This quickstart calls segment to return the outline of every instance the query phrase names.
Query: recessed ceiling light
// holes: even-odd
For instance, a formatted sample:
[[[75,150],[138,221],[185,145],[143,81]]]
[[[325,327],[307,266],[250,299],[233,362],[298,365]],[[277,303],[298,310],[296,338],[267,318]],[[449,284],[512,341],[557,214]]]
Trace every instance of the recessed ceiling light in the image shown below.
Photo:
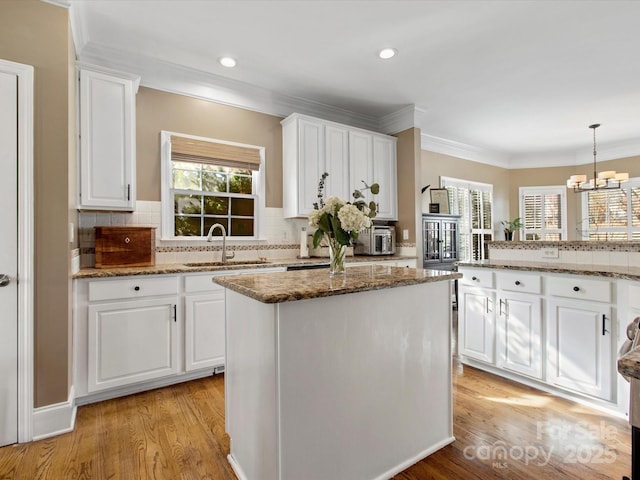
[[[381,59],[389,59],[396,55],[397,51],[396,49],[392,48],[384,48],[378,54]]]
[[[237,62],[234,58],[230,57],[222,57],[218,60],[220,64],[225,67],[232,68],[236,66]]]

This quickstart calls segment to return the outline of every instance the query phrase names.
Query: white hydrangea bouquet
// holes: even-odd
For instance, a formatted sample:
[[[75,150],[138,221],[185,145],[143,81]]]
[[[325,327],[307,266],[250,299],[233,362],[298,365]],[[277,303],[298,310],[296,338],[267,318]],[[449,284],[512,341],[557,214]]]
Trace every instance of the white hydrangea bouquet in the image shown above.
[[[371,201],[367,203],[364,199],[363,191],[368,189],[374,195],[379,193],[379,186],[376,182],[370,185],[363,181],[364,187],[353,192],[354,202],[349,202],[334,196],[324,199],[324,186],[326,178],[329,174],[325,172],[320,179],[318,186],[318,202],[314,202],[314,208],[309,215],[309,225],[316,229],[313,238],[313,245],[316,249],[325,236],[329,245],[330,261],[330,275],[344,273],[344,259],[347,246],[356,241],[360,232],[372,226],[372,219],[377,215],[377,206],[375,202]]]

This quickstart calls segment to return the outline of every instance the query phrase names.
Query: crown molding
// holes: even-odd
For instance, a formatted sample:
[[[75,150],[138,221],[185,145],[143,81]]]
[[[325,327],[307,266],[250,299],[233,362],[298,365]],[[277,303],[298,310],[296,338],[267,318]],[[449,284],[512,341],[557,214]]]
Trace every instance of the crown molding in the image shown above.
[[[140,75],[142,86],[203,99],[276,116],[285,117],[293,113],[300,113],[369,130],[379,130],[379,121],[377,117],[366,115],[313,101],[282,94],[257,86],[211,73],[141,55],[135,55],[92,42],[79,49],[78,58],[81,62]]]
[[[61,7],[66,8],[70,8],[71,6],[71,0],[41,0],[43,3],[47,3]]]
[[[426,110],[415,105],[408,105],[398,110],[390,113],[380,118],[379,123],[379,130],[388,134],[393,134],[404,131],[410,128],[418,127],[419,129],[426,112]]]
[[[424,150],[448,155],[468,160],[486,164],[503,168],[510,168],[509,157],[505,154],[451,140],[446,139],[423,133],[421,135],[421,149]]]

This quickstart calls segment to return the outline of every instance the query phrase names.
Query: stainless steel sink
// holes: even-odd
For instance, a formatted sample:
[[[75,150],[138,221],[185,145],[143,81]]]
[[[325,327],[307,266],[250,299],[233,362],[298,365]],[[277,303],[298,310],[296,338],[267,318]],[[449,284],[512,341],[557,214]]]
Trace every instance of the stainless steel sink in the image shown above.
[[[237,260],[239,261],[230,261],[224,262],[218,261],[192,262],[184,263],[185,266],[190,267],[214,267],[231,266],[229,267],[238,266],[245,266],[266,264],[271,262],[264,260],[251,260],[243,261]]]

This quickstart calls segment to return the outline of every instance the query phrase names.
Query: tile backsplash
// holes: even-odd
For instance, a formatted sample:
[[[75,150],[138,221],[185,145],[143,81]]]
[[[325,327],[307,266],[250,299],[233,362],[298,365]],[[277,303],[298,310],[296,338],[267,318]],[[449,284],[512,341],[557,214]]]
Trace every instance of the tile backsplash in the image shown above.
[[[222,241],[218,240],[210,243],[202,240],[161,240],[161,202],[138,201],[136,211],[132,213],[118,212],[79,212],[78,232],[81,267],[92,267],[95,263],[95,226],[122,226],[126,225],[137,226],[156,227],[156,263],[174,263],[216,260],[220,254]],[[265,240],[227,240],[227,248],[236,252],[236,259],[240,260],[289,258],[297,256],[299,251],[301,229],[309,224],[306,219],[284,219],[282,208],[266,208],[265,229]]]

